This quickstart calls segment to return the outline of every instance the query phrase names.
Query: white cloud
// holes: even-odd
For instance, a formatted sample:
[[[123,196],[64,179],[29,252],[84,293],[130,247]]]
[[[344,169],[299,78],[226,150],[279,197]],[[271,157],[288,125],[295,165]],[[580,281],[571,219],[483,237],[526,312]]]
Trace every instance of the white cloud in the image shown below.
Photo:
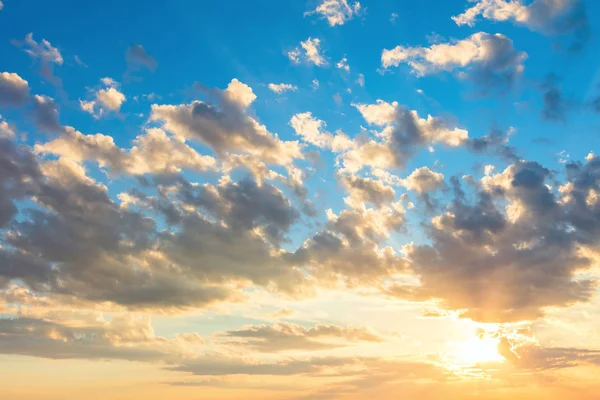
[[[96,118],[103,116],[110,112],[119,112],[122,105],[126,100],[126,96],[117,89],[118,83],[111,78],[106,77],[101,79],[101,83],[108,87],[96,91],[94,95],[94,100],[80,100],[80,108],[85,111],[91,114]]]
[[[337,68],[339,69],[343,69],[348,72],[350,71],[350,67],[347,63],[347,58],[344,56],[336,65]]]
[[[430,170],[427,166],[414,170],[407,178],[399,180],[399,184],[417,193],[421,194],[435,190],[443,184],[444,180],[444,175]]]
[[[297,90],[297,86],[290,84],[282,83],[278,84],[270,83],[268,86],[269,89],[274,92],[280,94],[286,91],[295,91]]]
[[[300,43],[300,47],[297,47],[287,53],[289,59],[295,63],[299,63],[302,59],[317,66],[323,66],[327,64],[327,60],[321,53],[320,47],[321,43],[320,39],[316,38],[309,37],[307,40]]]
[[[311,112],[295,114],[291,119],[290,124],[298,135],[302,136],[303,140],[318,147],[325,148],[330,147],[333,141],[333,136],[329,133],[324,131],[326,125],[325,122],[314,117]]]
[[[454,42],[434,44],[429,47],[410,47],[398,46],[392,49],[386,49],[382,51],[381,61],[383,68],[396,67],[403,63],[408,64],[414,73],[419,76],[427,75],[443,71],[456,71],[458,75],[468,77],[481,85],[504,84],[510,84],[515,76],[520,75],[524,69],[523,63],[527,57],[527,53],[518,51],[514,48],[512,40],[501,34],[491,34],[480,32],[474,34],[468,38]]]
[[[474,26],[478,16],[480,15],[487,19],[495,21],[506,21],[511,20],[519,24],[526,25],[529,29],[544,31],[555,29],[551,25],[559,23],[559,18],[571,11],[580,6],[581,2],[578,0],[535,0],[527,5],[521,0],[474,0],[477,4],[467,9],[464,13],[452,17],[453,21],[460,25]]]
[[[305,15],[319,14],[320,18],[327,19],[329,25],[333,27],[338,25],[342,25],[356,16],[360,15],[361,11],[361,6],[359,2],[355,2],[350,5],[347,0],[324,0],[314,11],[306,12]]]

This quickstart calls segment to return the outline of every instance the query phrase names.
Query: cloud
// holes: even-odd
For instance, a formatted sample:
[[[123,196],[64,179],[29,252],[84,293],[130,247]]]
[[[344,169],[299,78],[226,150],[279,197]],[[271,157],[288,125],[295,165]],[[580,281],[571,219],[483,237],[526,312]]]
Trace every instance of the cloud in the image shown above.
[[[356,81],[359,86],[364,87],[365,83],[365,79],[363,73],[359,74],[357,79]]]
[[[57,155],[71,162],[82,163],[86,161],[94,161],[101,167],[108,167],[114,175],[124,173],[133,175],[156,174],[171,174],[180,172],[182,169],[198,171],[214,170],[217,166],[216,160],[212,156],[201,155],[185,143],[166,134],[161,128],[148,128],[145,134],[138,135],[133,142],[133,146],[128,150],[124,150],[116,146],[112,137],[103,134],[85,135],[68,126],[61,136],[49,142],[35,146],[35,151],[40,153]]]
[[[241,345],[260,352],[276,352],[290,350],[319,350],[346,346],[358,342],[370,342],[379,343],[384,339],[370,330],[363,327],[355,327],[351,326],[345,327],[333,325],[317,325],[308,328],[289,323],[280,323],[275,325],[262,325],[250,326],[237,330],[224,332],[220,337],[242,340],[241,342],[232,341],[227,343]]]
[[[39,59],[40,65],[40,72],[43,77],[55,85],[62,86],[62,81],[53,74],[53,64],[59,65],[59,66],[63,64],[63,58],[60,52],[57,48],[52,46],[50,42],[44,39],[39,43],[33,39],[33,33],[28,33],[23,41],[18,41],[14,40],[12,43],[19,47],[23,47],[25,52],[34,59]]]
[[[0,138],[14,138],[15,136],[15,129],[13,125],[8,123],[7,121],[3,120],[3,118],[0,114]]]
[[[300,47],[297,47],[287,53],[288,58],[294,63],[298,63],[301,61],[305,61],[313,64],[319,67],[327,65],[327,60],[321,52],[320,45],[321,47],[321,39],[309,37],[307,40],[300,43]]]
[[[554,121],[565,121],[567,113],[572,107],[571,102],[564,97],[561,87],[558,84],[558,77],[550,73],[546,78],[542,86],[543,92],[543,101],[542,118]]]
[[[370,178],[366,178],[351,174],[345,174],[337,177],[349,195],[344,201],[353,208],[361,209],[365,209],[367,204],[375,205],[379,207],[386,203],[391,203],[395,198],[395,192],[393,188],[384,184],[383,182]]]
[[[269,89],[274,92],[278,94],[280,94],[286,91],[295,91],[297,90],[297,86],[290,84],[282,83],[278,84],[270,83],[268,86]]]
[[[430,192],[435,190],[442,186],[444,181],[444,175],[430,170],[428,167],[422,167],[415,170],[406,178],[399,181],[400,184],[408,189],[420,194]]]
[[[394,232],[398,232],[403,228],[405,219],[404,210],[398,202],[376,208],[349,209],[341,211],[337,216],[332,210],[327,210],[327,223],[325,229],[315,234],[305,242],[295,253],[291,259],[294,263],[307,266],[312,276],[322,285],[342,283],[350,287],[361,286],[378,286],[381,280],[402,272],[406,270],[406,261],[390,247],[379,246]]]
[[[147,53],[143,46],[139,44],[133,44],[128,47],[125,53],[125,59],[127,64],[127,68],[124,74],[125,79],[136,78],[134,74],[144,69],[154,72],[158,66],[158,62],[151,55]]]
[[[571,34],[575,37],[570,49],[575,50],[581,48],[589,37],[589,23],[584,2],[577,0],[535,0],[527,5],[521,0],[478,0],[475,5],[467,9],[464,13],[451,18],[459,25],[465,25],[474,26],[478,16],[480,15],[487,19],[494,21],[512,21],[516,24],[524,26],[534,31],[553,36]]]
[[[385,143],[394,156],[396,165],[404,165],[417,149],[426,145],[440,143],[450,147],[462,146],[468,139],[468,132],[463,129],[456,127],[450,122],[444,119],[428,115],[426,119],[420,118],[417,112],[401,106],[396,102],[388,103],[379,99],[375,104],[358,104],[354,105],[369,124],[386,127],[380,134],[384,139]]]
[[[347,63],[347,59],[345,56],[337,63],[336,64],[336,68],[341,69],[342,69],[348,72],[350,71],[350,67]]]
[[[278,164],[287,164],[296,158],[302,158],[301,149],[297,142],[282,141],[275,135],[269,132],[266,127],[244,112],[256,97],[248,86],[234,79],[226,90],[213,92],[218,105],[214,105],[201,101],[195,101],[189,104],[175,105],[161,105],[153,104],[150,120],[161,123],[165,130],[172,133],[177,137],[184,139],[197,140],[210,147],[218,157],[223,158],[230,152],[237,152],[259,156],[266,162]]]
[[[319,14],[320,18],[325,19],[331,27],[344,24],[355,17],[360,15],[362,10],[359,2],[355,2],[350,5],[347,0],[323,0],[321,4],[313,11],[307,12],[303,15],[310,15]]]
[[[0,322],[0,353],[32,356],[56,359],[116,359],[147,362],[172,362],[185,357],[186,349],[176,340],[155,336],[148,317],[135,317],[128,315],[115,315],[111,321],[104,320],[100,313],[71,313],[62,311],[63,317],[56,318],[56,315],[48,314],[43,318],[24,317],[14,318],[3,318]]]
[[[0,106],[19,106],[24,104],[29,97],[29,87],[28,82],[15,73],[2,72],[0,75]]]
[[[59,107],[52,98],[46,96],[34,95],[33,98],[33,110],[34,120],[37,126],[40,130],[55,133],[59,133],[63,131],[63,127],[59,121]]]
[[[432,219],[428,231],[433,244],[409,246],[406,252],[422,285],[409,290],[400,288],[400,296],[408,296],[416,299],[439,298],[448,309],[465,310],[464,316],[480,321],[501,322],[535,319],[543,315],[545,307],[564,307],[590,298],[594,292],[594,281],[582,277],[577,279],[576,272],[589,268],[592,261],[580,252],[579,246],[592,244],[585,239],[589,228],[596,233],[595,214],[583,199],[590,185],[578,191],[572,183],[561,189],[563,199],[558,199],[545,183],[550,177],[550,171],[535,162],[517,162],[499,174],[485,176],[478,185],[476,202],[469,204],[457,178],[451,179],[455,194],[454,200],[445,213]],[[595,170],[595,161],[591,160],[585,167],[573,166],[571,182],[576,182],[583,168],[587,171]],[[582,217],[587,219],[588,223],[582,224]]]
[[[86,101],[84,100],[80,100],[80,108],[85,111],[91,113],[95,118],[99,118],[110,113],[118,113],[122,105],[126,100],[126,96],[118,90],[118,83],[110,78],[102,78],[101,81],[105,88],[97,90],[94,94],[94,100]]]
[[[398,46],[390,50],[384,49],[381,58],[381,63],[384,68],[396,67],[405,62],[417,76],[423,76],[445,71],[455,71],[461,76],[466,76],[475,83],[484,87],[508,87],[523,72],[524,68],[523,62],[527,59],[527,54],[519,51],[514,48],[512,40],[501,34],[491,34],[480,32],[472,35],[468,38],[451,43],[434,44],[429,47],[410,47]]]

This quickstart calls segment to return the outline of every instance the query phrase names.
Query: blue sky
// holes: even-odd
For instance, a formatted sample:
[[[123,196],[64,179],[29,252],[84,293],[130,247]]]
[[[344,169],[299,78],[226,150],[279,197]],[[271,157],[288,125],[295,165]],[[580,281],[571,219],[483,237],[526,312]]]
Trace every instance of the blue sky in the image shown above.
[[[586,378],[600,369],[599,324],[589,317],[599,311],[597,284],[600,237],[600,129],[600,55],[598,48],[600,3],[589,0],[365,0],[221,1],[65,1],[1,0],[0,9],[0,195],[0,367],[13,398],[26,400],[51,387],[54,398],[80,396],[93,387],[52,387],[50,370],[103,369],[93,360],[109,360],[124,376],[97,383],[107,386],[96,395],[117,399],[114,389],[125,383],[135,397],[152,399],[165,391],[187,400],[205,388],[217,400],[241,393],[250,398],[319,398],[366,399],[396,393],[415,393],[415,380],[385,373],[388,363],[429,380],[424,399],[459,398],[465,388],[486,387],[490,399],[512,386],[515,398],[569,398],[566,386],[536,387],[538,379],[565,379],[572,365],[581,399],[592,399],[598,384]],[[124,361],[142,364],[164,383],[148,389]],[[16,381],[40,379],[40,385],[28,393]],[[521,391],[514,390],[513,379],[524,376]],[[24,365],[11,379],[10,364]]]

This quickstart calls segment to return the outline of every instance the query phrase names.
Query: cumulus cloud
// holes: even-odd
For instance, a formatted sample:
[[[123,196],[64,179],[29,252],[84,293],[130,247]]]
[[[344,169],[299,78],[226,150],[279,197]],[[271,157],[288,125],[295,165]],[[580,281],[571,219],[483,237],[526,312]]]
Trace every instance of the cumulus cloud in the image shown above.
[[[305,15],[311,15],[318,14],[320,18],[327,20],[328,24],[332,27],[345,24],[348,21],[361,14],[361,3],[356,2],[349,4],[347,0],[323,0],[322,2],[314,11],[306,12]]]
[[[246,108],[253,102],[256,97],[250,87],[234,79],[225,90],[213,93],[217,104],[212,104],[201,101],[195,101],[189,104],[173,105],[152,105],[151,120],[161,123],[166,131],[173,133],[177,137],[184,139],[197,140],[207,145],[221,158],[225,157],[228,152],[236,152],[260,156],[266,163],[289,164],[293,159],[302,157],[300,146],[297,142],[283,141],[269,131],[254,118],[246,113]]]
[[[81,109],[92,114],[96,119],[106,115],[111,112],[118,113],[122,105],[126,100],[126,96],[118,90],[118,83],[110,78],[102,78],[101,82],[105,87],[96,91],[94,94],[94,100],[87,101],[83,100],[80,100],[80,105]]]
[[[573,34],[575,39],[570,49],[578,49],[586,42],[589,36],[589,23],[584,2],[577,0],[535,0],[528,4],[521,0],[472,0],[477,3],[463,13],[451,18],[459,25],[466,25],[473,26],[480,15],[484,18],[494,21],[511,21],[518,25],[522,25],[534,31],[549,35],[556,35]]]
[[[19,106],[25,103],[29,96],[29,87],[28,82],[15,73],[2,72],[0,75],[0,106]]]
[[[407,109],[396,102],[388,103],[379,99],[375,104],[358,104],[354,105],[369,124],[386,127],[381,133],[385,143],[393,154],[397,165],[404,165],[408,158],[412,156],[417,148],[430,144],[440,143],[450,147],[462,146],[468,139],[468,131],[454,126],[451,122],[439,117],[428,115],[426,119],[419,117],[417,111]]]
[[[286,91],[295,91],[297,90],[297,86],[290,84],[282,83],[278,84],[270,83],[268,86],[269,89],[274,92],[278,94],[280,94]]]
[[[487,87],[494,86],[509,86],[523,71],[527,54],[516,50],[511,39],[501,34],[491,34],[479,32],[465,39],[449,43],[434,44],[429,47],[410,47],[398,46],[389,50],[384,48],[381,58],[381,63],[384,68],[396,67],[405,62],[417,76],[423,76],[445,71],[455,71],[461,76],[466,76],[477,84]]]
[[[560,200],[546,185],[552,174],[549,170],[534,162],[517,162],[501,173],[486,176],[480,181],[476,201],[470,204],[457,178],[450,179],[454,188],[455,198],[445,213],[432,219],[428,232],[434,244],[409,246],[406,251],[414,270],[420,276],[421,286],[412,289],[400,288],[399,295],[420,298],[434,297],[441,299],[446,307],[465,311],[464,315],[480,321],[499,322],[533,319],[541,316],[545,307],[570,305],[579,301],[586,301],[594,292],[594,282],[584,277],[577,277],[576,273],[591,267],[591,260],[580,251],[580,246],[592,245],[589,227],[595,233],[596,205],[585,201],[595,177],[578,189],[576,183],[584,170],[586,174],[597,169],[593,159],[584,166],[572,165],[570,183],[563,188]],[[582,223],[585,217],[589,223]]]
[[[299,63],[302,61],[308,62],[320,67],[327,65],[327,60],[322,53],[321,46],[321,41],[319,38],[315,38],[309,37],[306,41],[302,41],[299,47],[297,47],[287,53],[288,58],[294,63]]]
[[[79,163],[86,161],[94,161],[102,167],[109,167],[114,174],[124,173],[133,175],[156,174],[160,173],[169,174],[177,173],[184,169],[199,171],[204,171],[216,169],[217,164],[213,156],[201,155],[185,143],[170,136],[160,128],[148,128],[144,134],[137,136],[130,150],[124,150],[116,146],[112,137],[103,134],[85,135],[71,127],[67,127],[61,136],[46,143],[36,145],[35,150],[40,153],[57,155],[67,160]]]
[[[422,167],[413,171],[407,178],[399,180],[399,183],[406,188],[415,192],[421,194],[433,191],[439,188],[444,183],[444,175],[430,170],[428,167]]]
[[[343,174],[338,178],[349,195],[344,201],[353,208],[366,208],[366,204],[381,206],[386,203],[391,203],[395,198],[395,192],[393,188],[378,180],[358,176],[351,174]]]

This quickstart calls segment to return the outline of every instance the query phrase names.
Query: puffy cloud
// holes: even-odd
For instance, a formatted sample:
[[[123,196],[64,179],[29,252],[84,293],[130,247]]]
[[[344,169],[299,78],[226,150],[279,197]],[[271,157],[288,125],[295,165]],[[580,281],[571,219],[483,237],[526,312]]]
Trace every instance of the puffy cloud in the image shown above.
[[[102,167],[108,167],[115,173],[124,173],[136,175],[179,172],[183,169],[203,171],[216,169],[216,161],[213,157],[199,154],[184,142],[166,134],[161,128],[148,128],[145,134],[137,136],[128,152],[116,146],[112,137],[103,134],[85,135],[68,126],[61,136],[49,142],[36,145],[35,150],[40,153],[54,154],[74,162],[92,161],[96,162]]]
[[[354,104],[367,123],[386,127],[381,134],[386,145],[394,155],[396,165],[402,165],[410,158],[417,148],[430,144],[440,143],[452,147],[463,146],[468,139],[468,131],[457,127],[453,127],[451,123],[441,118],[428,115],[426,119],[420,118],[417,112],[409,110],[396,102],[390,103],[379,100],[374,104]]]
[[[345,199],[345,202],[353,208],[365,208],[365,204],[371,204],[377,206],[392,202],[395,198],[395,192],[392,187],[386,185],[381,181],[370,178],[366,178],[350,174],[343,174],[338,178],[346,190],[349,194],[349,197]]]
[[[529,29],[550,35],[560,35],[570,33],[575,34],[575,42],[570,48],[578,48],[586,42],[589,36],[589,24],[585,4],[579,0],[535,0],[526,5],[522,0],[476,0],[476,4],[469,8],[463,13],[451,18],[459,25],[466,25],[473,26],[480,15],[487,19],[495,21],[512,21],[517,24],[525,26]]]
[[[299,349],[306,350],[318,350],[346,346],[355,342],[382,342],[383,338],[370,330],[363,327],[355,327],[351,326],[345,327],[333,325],[317,325],[307,328],[292,323],[280,323],[275,325],[264,325],[250,326],[237,330],[225,332],[222,337],[243,340],[241,343],[232,341],[228,343],[242,345],[261,352],[274,352]]]
[[[24,104],[27,100],[29,96],[29,87],[28,82],[15,73],[2,72],[0,75],[0,106],[18,106]]]
[[[408,189],[420,194],[421,194],[433,191],[440,187],[444,181],[444,175],[430,170],[428,167],[422,167],[413,171],[407,178],[399,180],[400,184]]]
[[[376,208],[368,208],[344,210],[337,215],[329,209],[327,213],[328,221],[325,229],[305,241],[301,248],[296,251],[292,258],[294,263],[307,265],[312,276],[322,285],[342,283],[349,286],[373,286],[377,287],[381,284],[381,280],[402,272],[406,271],[406,262],[390,247],[382,247],[378,245],[393,233],[401,230],[404,224],[404,210],[398,202]]]
[[[274,92],[278,94],[280,94],[286,91],[295,91],[298,89],[295,85],[283,83],[278,84],[270,83],[268,86],[269,89]]]
[[[333,27],[338,25],[342,25],[356,16],[360,15],[361,11],[361,6],[359,2],[355,2],[350,5],[347,0],[325,0],[313,11],[304,13],[306,15],[319,14],[320,18],[327,19],[329,25]]]
[[[500,174],[486,176],[481,180],[476,202],[472,204],[466,203],[466,195],[455,178],[451,179],[456,197],[445,214],[434,217],[428,231],[434,244],[410,246],[405,250],[422,284],[412,290],[402,289],[399,295],[419,299],[433,297],[441,299],[446,307],[465,311],[464,315],[480,321],[501,322],[534,319],[543,315],[544,308],[554,306],[566,306],[589,299],[594,292],[594,282],[584,277],[577,277],[576,272],[591,267],[591,262],[580,250],[580,245],[589,245],[596,242],[588,239],[586,228],[594,226],[595,209],[580,202],[581,210],[569,199],[579,197],[567,187],[562,191],[566,197],[561,204],[545,183],[551,172],[535,162],[520,162],[512,165]],[[583,225],[579,220],[579,213],[584,214],[587,222]],[[571,182],[576,182],[579,175],[575,169]],[[591,161],[587,168],[594,168]]]
[[[325,148],[330,147],[333,141],[333,135],[323,131],[326,125],[325,122],[314,117],[311,112],[297,113],[290,119],[290,124],[297,134],[301,136],[305,142],[312,144],[318,147]]]
[[[13,41],[14,44],[20,47],[23,47],[25,52],[34,59],[39,59],[41,75],[50,82],[61,86],[61,79],[53,75],[53,64],[62,65],[64,60],[59,50],[48,41],[44,39],[39,43],[33,39],[33,33],[28,33],[23,41]]]
[[[245,109],[256,97],[248,86],[234,79],[225,91],[217,91],[218,106],[200,101],[195,101],[189,104],[175,105],[152,105],[152,111],[150,119],[162,123],[164,129],[172,133],[177,137],[185,139],[198,140],[211,148],[218,157],[224,158],[227,152],[237,152],[259,156],[267,163],[284,164],[289,164],[296,158],[302,158],[301,148],[297,142],[283,141],[268,131],[266,127],[250,116],[245,113]]]
[[[321,52],[320,46],[321,44],[321,39],[309,37],[307,40],[300,43],[300,47],[297,47],[287,53],[288,58],[294,63],[298,63],[303,60],[313,64],[317,66],[323,66],[327,64],[327,60],[326,59]]]
[[[125,95],[119,91],[117,82],[110,78],[102,78],[101,81],[106,87],[98,90],[94,93],[94,100],[86,101],[80,99],[80,105],[81,109],[92,114],[95,118],[99,118],[111,112],[117,112],[120,110],[121,106],[126,100]]]
[[[524,69],[523,63],[527,57],[526,53],[516,50],[511,39],[501,34],[491,34],[480,32],[474,34],[468,38],[452,43],[446,43],[434,44],[430,47],[410,47],[398,46],[390,50],[385,49],[382,53],[381,60],[383,68],[396,67],[403,63],[407,63],[416,75],[421,76],[437,73],[441,71],[456,71],[482,86],[508,86],[521,74]]]

